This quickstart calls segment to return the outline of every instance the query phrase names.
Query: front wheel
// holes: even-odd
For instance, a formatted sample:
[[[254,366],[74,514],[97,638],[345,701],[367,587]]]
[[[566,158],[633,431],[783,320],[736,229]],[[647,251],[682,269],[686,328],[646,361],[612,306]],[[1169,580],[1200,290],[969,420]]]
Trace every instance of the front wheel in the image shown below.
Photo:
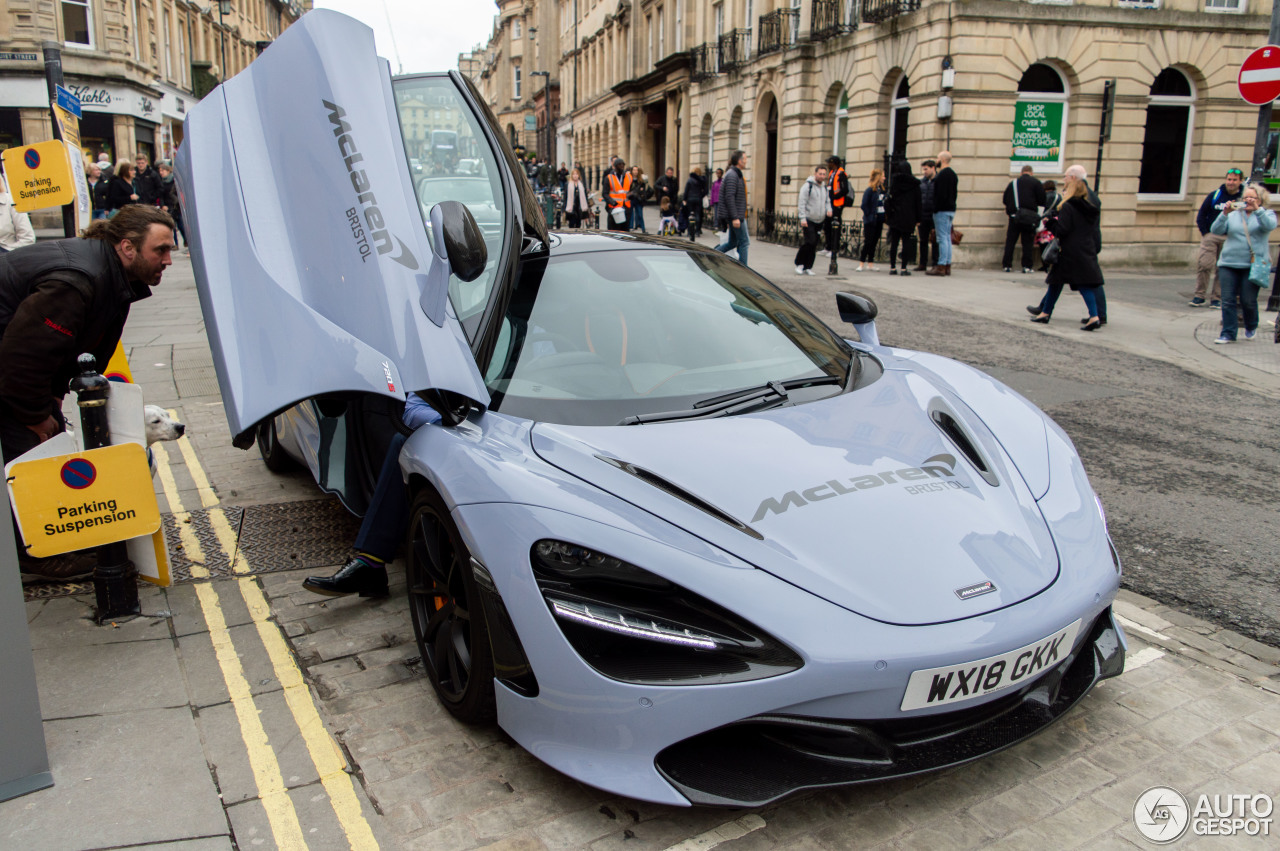
[[[487,627],[472,570],[470,554],[439,494],[427,487],[413,501],[406,553],[406,572],[411,616],[421,659],[438,697],[449,712],[460,720],[471,723],[489,721],[496,717],[493,664]]]

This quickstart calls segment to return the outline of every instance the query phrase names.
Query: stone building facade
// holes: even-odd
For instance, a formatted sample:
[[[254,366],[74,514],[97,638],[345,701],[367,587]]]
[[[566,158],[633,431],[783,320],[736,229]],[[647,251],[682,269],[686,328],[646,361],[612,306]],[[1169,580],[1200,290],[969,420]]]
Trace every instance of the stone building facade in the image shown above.
[[[680,173],[724,165],[731,151],[739,147],[752,154],[747,176],[753,210],[791,210],[798,185],[831,152],[843,157],[856,187],[891,155],[906,157],[918,175],[920,161],[951,149],[962,193],[957,222],[968,234],[956,262],[993,263],[1006,230],[1001,195],[1011,176],[1028,162],[1040,178],[1060,179],[1067,165],[1081,162],[1102,191],[1108,253],[1149,262],[1186,260],[1197,238],[1193,212],[1230,166],[1249,168],[1259,110],[1240,99],[1235,82],[1242,59],[1266,42],[1271,6],[1251,0],[676,0],[502,0],[502,15],[518,13],[545,22],[550,9],[560,50],[551,77],[561,90],[556,159],[579,161],[594,174],[616,153],[655,176],[670,164]]]
[[[202,4],[185,0],[0,0],[0,149],[52,138],[52,129],[41,47],[46,40],[61,43],[65,86],[82,100],[81,136],[85,155],[93,159],[106,152],[114,162],[142,152],[154,159],[170,159],[181,140],[186,109],[224,79],[241,71],[275,38],[311,6],[310,0],[235,0],[222,15],[217,0]]]

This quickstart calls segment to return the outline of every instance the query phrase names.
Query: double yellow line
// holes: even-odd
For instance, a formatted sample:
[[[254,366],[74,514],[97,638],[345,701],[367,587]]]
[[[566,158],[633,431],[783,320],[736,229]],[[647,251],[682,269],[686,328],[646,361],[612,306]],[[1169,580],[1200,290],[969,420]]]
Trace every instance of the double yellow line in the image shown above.
[[[176,441],[193,481],[220,547],[230,560],[237,585],[270,660],[288,705],[335,813],[353,851],[379,848],[369,825],[366,821],[342,752],[327,731],[278,625],[270,621],[270,608],[257,582],[247,575],[251,568],[238,548],[234,532],[211,487],[189,440],[185,436]],[[197,581],[195,587],[217,659],[237,717],[260,800],[265,810],[278,849],[308,849],[297,815],[230,634],[214,583]],[[194,579],[209,579],[203,546],[192,529],[189,512],[185,509],[166,453],[158,443],[153,448],[157,472],[179,531],[179,537]]]

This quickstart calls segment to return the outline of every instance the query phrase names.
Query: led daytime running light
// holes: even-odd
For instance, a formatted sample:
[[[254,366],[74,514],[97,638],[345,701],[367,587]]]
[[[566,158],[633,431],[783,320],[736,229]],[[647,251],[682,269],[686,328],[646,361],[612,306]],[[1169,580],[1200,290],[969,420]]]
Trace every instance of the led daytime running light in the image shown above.
[[[687,629],[680,631],[661,627],[656,621],[650,621],[647,626],[630,622],[623,613],[615,611],[612,617],[592,610],[589,605],[552,599],[551,604],[557,616],[598,628],[634,637],[683,646],[711,650],[719,649],[720,644],[708,636],[694,633]]]

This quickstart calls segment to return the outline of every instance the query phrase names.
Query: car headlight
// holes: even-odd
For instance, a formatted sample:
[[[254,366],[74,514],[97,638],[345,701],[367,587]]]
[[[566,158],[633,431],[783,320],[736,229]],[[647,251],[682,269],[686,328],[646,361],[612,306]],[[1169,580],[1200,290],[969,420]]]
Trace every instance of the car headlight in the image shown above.
[[[797,654],[756,626],[683,587],[618,558],[563,541],[539,540],[532,548],[531,561],[538,586],[566,639],[586,662],[603,675],[626,682],[650,685],[685,685],[739,682],[776,676],[800,668],[803,663]]]

